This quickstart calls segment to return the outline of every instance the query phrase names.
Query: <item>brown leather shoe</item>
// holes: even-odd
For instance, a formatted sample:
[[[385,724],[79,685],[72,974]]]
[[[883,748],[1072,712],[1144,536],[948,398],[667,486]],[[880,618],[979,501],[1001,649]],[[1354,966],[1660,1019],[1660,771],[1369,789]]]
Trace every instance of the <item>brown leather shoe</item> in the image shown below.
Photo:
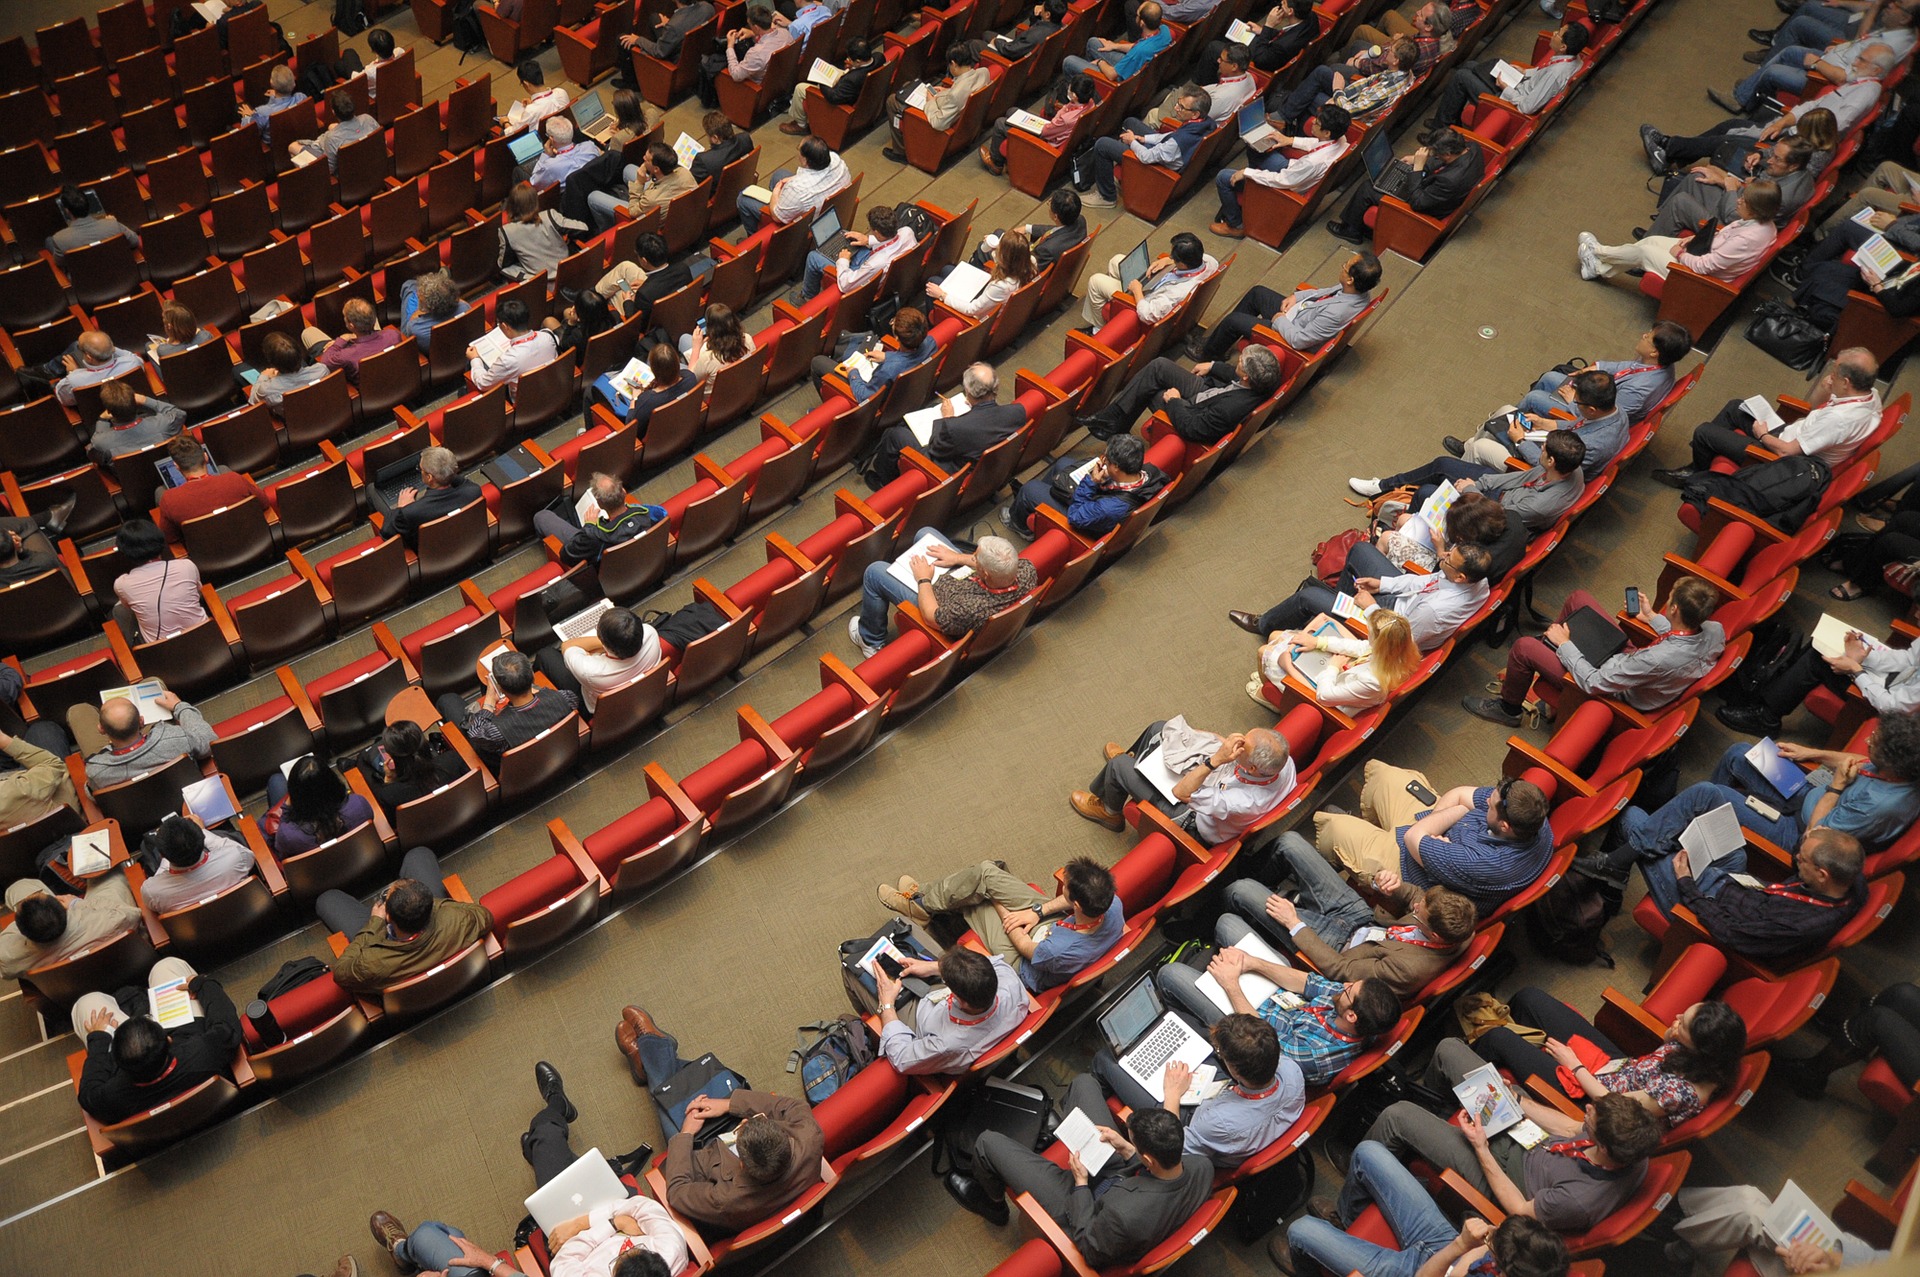
[[[634,1081],[640,1087],[647,1088],[649,1084],[641,1060],[637,1039],[642,1033],[657,1034],[658,1030],[645,1011],[632,1005],[623,1008],[621,1021],[616,1027],[616,1045],[626,1058]]]
[[[810,131],[807,126],[789,120],[782,122],[779,126],[779,132],[791,136],[806,136]]]
[[[1086,819],[1116,832],[1123,829],[1125,824],[1123,815],[1106,808],[1099,798],[1089,791],[1082,790],[1071,793],[1070,805],[1077,814]]]
[[[989,148],[983,145],[978,153],[984,167],[996,176],[1003,176],[1005,172],[1005,165],[995,161]]]
[[[1247,234],[1245,230],[1222,221],[1217,220],[1209,224],[1209,231],[1221,237],[1234,239],[1245,238]]]
[[[1241,629],[1264,639],[1268,633],[1261,627],[1259,615],[1239,610],[1229,610],[1228,615],[1229,622]]]
[[[1116,742],[1108,741],[1103,748],[1104,759],[1110,761],[1127,751],[1127,747]]]
[[[390,1255],[394,1255],[396,1245],[408,1237],[410,1230],[392,1214],[384,1210],[375,1210],[369,1218],[369,1227],[374,1240]]]

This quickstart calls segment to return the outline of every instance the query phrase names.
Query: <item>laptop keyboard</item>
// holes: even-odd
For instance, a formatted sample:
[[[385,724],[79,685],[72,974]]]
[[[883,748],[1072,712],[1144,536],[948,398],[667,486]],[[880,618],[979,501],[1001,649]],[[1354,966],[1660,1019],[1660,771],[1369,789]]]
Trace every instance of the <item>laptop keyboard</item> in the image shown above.
[[[1179,1051],[1187,1036],[1182,1030],[1183,1025],[1169,1019],[1164,1021],[1135,1047],[1126,1058],[1127,1065],[1137,1073],[1151,1078]]]

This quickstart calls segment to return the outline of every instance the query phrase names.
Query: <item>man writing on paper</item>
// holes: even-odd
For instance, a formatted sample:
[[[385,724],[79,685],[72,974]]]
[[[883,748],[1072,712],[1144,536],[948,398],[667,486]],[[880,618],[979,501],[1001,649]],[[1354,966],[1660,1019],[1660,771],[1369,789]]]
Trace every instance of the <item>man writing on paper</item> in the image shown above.
[[[1763,686],[1735,688],[1715,714],[1725,726],[1744,733],[1770,736],[1779,733],[1784,718],[1793,713],[1816,688],[1823,685],[1841,696],[1850,682],[1881,717],[1920,711],[1920,647],[1893,648],[1844,627],[1837,651],[1815,640],[1785,670],[1771,670]]]
[[[1691,465],[1652,473],[1654,478],[1677,489],[1695,474],[1706,471],[1717,456],[1745,463],[1748,448],[1756,446],[1778,457],[1810,454],[1834,469],[1850,460],[1879,423],[1883,407],[1875,382],[1880,368],[1870,351],[1857,347],[1841,351],[1829,364],[1810,396],[1811,410],[1792,423],[1779,424],[1778,415],[1759,395],[1744,401],[1729,401],[1714,419],[1697,427],[1691,439]]]
[[[873,968],[881,1023],[877,1052],[903,1074],[958,1073],[968,1068],[1022,1024],[1028,1012],[1028,997],[1019,977],[1006,959],[956,945],[944,951],[937,962],[913,959],[901,963],[901,975],[940,980],[945,987],[901,1007],[902,983],[876,963]]]
[[[958,638],[983,624],[996,613],[1020,600],[1038,585],[1037,569],[1003,537],[983,537],[971,555],[963,552],[935,528],[922,528],[916,534],[914,547],[903,557],[911,586],[901,581],[899,561],[870,563],[863,576],[861,607],[849,621],[849,635],[866,658],[875,655],[886,641],[894,605],[913,601],[925,620],[948,638]]]
[[[997,375],[991,365],[982,362],[970,365],[962,375],[960,397],[940,397],[935,407],[906,415],[901,424],[882,431],[866,476],[875,491],[898,478],[902,451],[916,446],[929,459],[952,473],[980,458],[988,450],[1028,424],[1026,410],[1019,402],[997,403]]]
[[[1232,1169],[1280,1138],[1301,1114],[1306,1084],[1297,1063],[1281,1054],[1275,1028],[1257,1015],[1230,1014],[1212,1024],[1207,1037],[1226,1074],[1226,1084],[1183,1114],[1182,1102],[1193,1082],[1193,1069],[1176,1059],[1165,1066],[1162,1096],[1153,1095],[1122,1068],[1110,1050],[1102,1047],[1093,1060],[1094,1073],[1121,1101],[1139,1112],[1158,1106],[1185,1122],[1184,1152],[1206,1156],[1218,1169]]]
[[[1112,873],[1089,857],[1071,859],[1064,868],[1062,893],[1049,898],[1012,874],[1000,861],[982,861],[925,886],[904,875],[896,885],[880,884],[876,890],[882,906],[916,923],[927,924],[933,913],[958,912],[995,956],[1012,965],[1026,988],[1036,993],[1063,983],[1104,954],[1118,940],[1124,927],[1123,907],[1115,891]]]
[[[1268,728],[1223,736],[1190,728],[1182,717],[1152,723],[1129,747],[1111,741],[1104,746],[1105,763],[1087,790],[1073,791],[1069,801],[1075,813],[1116,832],[1124,828],[1123,807],[1129,798],[1160,808],[1210,846],[1236,838],[1282,804],[1293,792],[1297,774],[1284,737]]]
[[[809,79],[804,80],[794,89],[786,119],[779,126],[781,133],[803,138],[810,133],[808,103],[816,95],[826,106],[851,107],[859,100],[865,83],[871,72],[885,65],[884,51],[878,44],[857,36],[848,40],[843,51],[844,62],[838,67],[828,67],[840,72],[829,85],[810,78],[818,69],[810,68]]]

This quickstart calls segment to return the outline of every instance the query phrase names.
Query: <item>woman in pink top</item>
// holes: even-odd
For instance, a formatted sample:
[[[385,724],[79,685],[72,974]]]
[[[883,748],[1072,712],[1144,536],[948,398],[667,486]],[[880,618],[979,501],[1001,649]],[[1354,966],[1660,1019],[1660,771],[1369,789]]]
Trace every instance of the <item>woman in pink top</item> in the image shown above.
[[[1717,229],[1705,254],[1687,253],[1688,238],[1650,235],[1635,242],[1616,246],[1601,245],[1591,233],[1580,232],[1578,247],[1581,277],[1585,279],[1611,278],[1616,269],[1642,270],[1664,278],[1675,262],[1699,274],[1722,280],[1737,279],[1759,263],[1777,235],[1774,220],[1780,206],[1779,188],[1772,180],[1761,178],[1749,182],[1737,200],[1738,219]]]

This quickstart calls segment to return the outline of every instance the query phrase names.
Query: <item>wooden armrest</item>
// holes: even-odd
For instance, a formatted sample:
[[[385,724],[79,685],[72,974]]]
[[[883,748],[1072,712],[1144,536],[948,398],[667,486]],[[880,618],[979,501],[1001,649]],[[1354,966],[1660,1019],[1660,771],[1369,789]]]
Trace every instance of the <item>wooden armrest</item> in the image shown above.
[[[910,446],[902,450],[899,459],[899,464],[902,469],[911,468],[919,471],[927,477],[934,486],[951,477],[952,473],[931,460],[916,448]]]
[[[720,463],[704,452],[695,455],[692,464],[697,475],[710,480],[723,490],[731,487],[737,482]]]
[[[71,538],[61,538],[55,548],[62,567],[75,587],[77,592],[90,597],[93,592],[83,566],[79,552]],[[8,483],[14,482],[10,471],[7,475]]]
[[[1177,850],[1197,863],[1204,863],[1210,859],[1212,853],[1202,845],[1172,817],[1156,804],[1140,803],[1137,807],[1140,821],[1139,830],[1143,835],[1150,832],[1162,834],[1175,844]]]
[[[1795,863],[1794,854],[1756,832],[1743,826],[1743,831],[1749,848],[1761,852],[1767,859],[1784,868],[1791,868]]]
[[[441,728],[443,736],[456,753],[460,754],[470,770],[479,772],[483,779],[485,789],[490,797],[498,789],[498,781],[486,766],[457,723],[443,722]]]
[[[397,837],[388,822],[383,809],[375,797],[370,785],[358,768],[349,768],[344,770],[344,777],[350,789],[365,799],[371,810],[371,822],[384,845],[397,845]]]
[[[1647,1011],[1643,1006],[1612,986],[1608,986],[1603,993],[1600,1012],[1595,1018],[1595,1027],[1600,1029],[1623,1050],[1654,1050],[1663,1040],[1669,1026]]]
[[[240,647],[241,643],[240,635],[223,602],[210,584],[202,584],[200,592],[205,609],[218,628],[224,641],[231,647]]]
[[[547,829],[555,853],[569,858],[582,875],[592,881],[605,882],[605,876],[594,863],[581,842],[572,832],[564,820],[557,818],[548,822]]]
[[[642,770],[651,796],[667,801],[685,821],[702,818],[703,812],[658,763],[649,762]]]
[[[275,897],[284,897],[289,890],[278,860],[258,826],[251,818],[242,815],[235,820],[235,824],[254,856],[257,869],[262,879]]]
[[[1455,1171],[1448,1169],[1442,1172],[1441,1185],[1452,1193],[1465,1206],[1468,1213],[1477,1215],[1496,1226],[1506,1219],[1504,1211],[1476,1190]]]
[[[844,375],[837,371],[826,373],[821,379],[821,383],[827,392],[851,402],[857,402],[856,397]],[[823,393],[823,400],[827,396]]]
[[[851,514],[867,522],[873,527],[881,527],[892,521],[890,517],[882,516],[863,500],[844,487],[836,490],[834,498],[836,514],[841,515]]]
[[[138,681],[143,677],[125,636],[118,623],[110,620],[103,625],[104,634],[117,666],[125,671],[132,671],[133,680]]]
[[[1063,1262],[1076,1277],[1098,1277],[1074,1244],[1057,1222],[1037,1202],[1030,1193],[1022,1192],[1015,1197],[1015,1204],[1059,1255]]]
[[[1776,408],[1785,422],[1790,422],[1800,419],[1812,410],[1811,402],[1794,396],[1782,395],[1775,399]]]
[[[276,667],[275,673],[283,692],[298,709],[309,731],[317,734],[322,729],[322,722],[309,697],[303,684],[288,666],[283,665]]]
[[[378,648],[400,664],[410,684],[418,684],[420,680],[418,672],[397,639],[384,621],[375,621],[372,627],[373,638]]]
[[[592,407],[589,427],[596,426],[602,427],[612,434],[626,428],[626,423],[613,413],[605,403],[596,402]]]
[[[290,549],[286,551],[287,562],[294,570],[313,590],[317,600],[324,605],[332,602],[332,594],[305,556],[298,549]]]
[[[536,461],[543,472],[554,467],[558,462],[544,447],[534,440],[527,440],[521,445]]]
[[[790,563],[799,574],[803,575],[814,570],[819,565],[812,559],[803,553],[786,538],[777,533],[767,535],[765,547],[769,564],[783,559]]]
[[[783,762],[794,754],[794,750],[776,733],[760,714],[750,706],[742,706],[737,710],[738,728],[742,742],[754,741],[761,744],[775,764]]]
[[[474,607],[483,618],[490,615],[497,615],[489,599],[470,578],[459,581],[458,590],[468,606]]]
[[[1070,536],[1074,534],[1065,512],[1050,504],[1042,504],[1036,508],[1033,516],[1034,532],[1037,538],[1040,532],[1050,529],[1059,531]]]
[[[829,653],[820,658],[820,676],[823,689],[835,685],[841,686],[863,705],[869,705],[880,699],[879,694],[866,683],[836,655]]]
[[[709,603],[721,612],[729,622],[740,619],[746,615],[725,593],[705,578],[697,578],[692,586],[696,597]]]
[[[771,439],[778,438],[794,446],[805,444],[808,440],[799,435],[794,429],[777,416],[771,413],[761,415],[760,424],[763,442]]]
[[[1526,1087],[1536,1098],[1569,1118],[1580,1120],[1584,1117],[1583,1107],[1577,1104],[1557,1088],[1537,1075],[1531,1075],[1527,1078]]]
[[[1541,747],[1518,735],[1511,735],[1507,741],[1509,752],[1503,774],[1515,775],[1531,766],[1536,766],[1548,772],[1560,782],[1581,796],[1592,797],[1597,791],[1593,785],[1566,765],[1546,754]],[[1516,754],[1525,760],[1525,765],[1515,768]]]
[[[1098,341],[1090,334],[1071,329],[1066,335],[1065,342],[1069,354],[1076,349],[1084,350],[1092,354],[1103,364],[1115,362],[1122,358],[1118,352]]]

